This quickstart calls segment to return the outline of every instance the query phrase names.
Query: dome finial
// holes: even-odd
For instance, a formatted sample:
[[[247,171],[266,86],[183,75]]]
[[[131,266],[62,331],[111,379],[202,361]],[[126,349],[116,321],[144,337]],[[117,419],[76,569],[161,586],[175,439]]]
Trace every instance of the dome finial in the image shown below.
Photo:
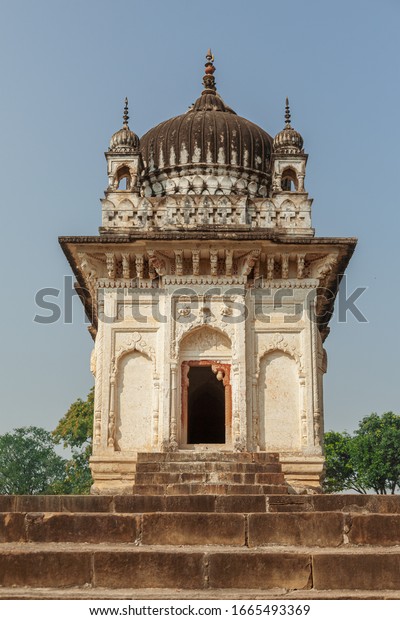
[[[288,97],[286,97],[285,116],[286,129],[287,128],[291,128],[291,123],[290,125],[291,120],[291,116]]]
[[[128,99],[129,98],[125,97],[125,101],[123,119],[123,124],[124,128],[129,128],[128,126],[129,116],[128,103]]]
[[[208,49],[206,56],[205,70],[205,74],[203,78],[203,84],[206,90],[210,90],[211,91],[216,92],[216,88],[215,79],[213,75],[215,71],[214,61],[214,57],[210,49]]]

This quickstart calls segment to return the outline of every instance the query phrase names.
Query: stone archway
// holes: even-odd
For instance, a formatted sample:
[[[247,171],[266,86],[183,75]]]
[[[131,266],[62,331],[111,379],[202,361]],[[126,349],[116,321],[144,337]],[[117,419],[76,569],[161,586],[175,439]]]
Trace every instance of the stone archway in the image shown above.
[[[180,403],[181,418],[180,439],[180,447],[192,447],[210,445],[224,447],[232,447],[232,430],[231,361],[231,344],[229,339],[223,332],[211,328],[206,325],[190,333],[182,340],[180,348],[181,376]]]

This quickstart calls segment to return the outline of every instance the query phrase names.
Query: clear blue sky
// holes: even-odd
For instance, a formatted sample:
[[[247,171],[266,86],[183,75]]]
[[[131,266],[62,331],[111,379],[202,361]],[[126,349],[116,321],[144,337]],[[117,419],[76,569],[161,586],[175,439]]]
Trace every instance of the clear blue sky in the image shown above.
[[[57,242],[57,236],[95,234],[101,220],[100,198],[107,183],[104,155],[111,134],[121,126],[122,101],[127,95],[131,103],[131,128],[141,135],[157,123],[186,110],[200,93],[205,51],[210,46],[215,54],[217,88],[229,106],[275,135],[283,126],[284,98],[290,96],[293,125],[302,133],[309,156],[306,185],[314,200],[313,219],[318,236],[357,236],[360,241],[348,272],[348,288],[369,287],[358,303],[369,322],[361,325],[353,319],[342,325],[334,317],[326,345],[330,362],[325,384],[326,429],[353,430],[364,415],[391,410],[400,413],[399,334],[397,319],[400,303],[398,242],[400,217],[397,184],[400,175],[398,114],[400,109],[399,40],[400,5],[398,0],[284,0],[218,1],[210,4],[178,0],[34,0],[2,1],[0,30],[1,87],[0,98],[0,148],[2,241],[1,246],[2,287],[1,320],[1,433],[30,423],[52,429],[74,399],[85,396],[92,384],[89,361],[92,344],[77,300],[72,324],[35,325],[35,292],[44,287],[62,288],[64,275],[71,273]]]

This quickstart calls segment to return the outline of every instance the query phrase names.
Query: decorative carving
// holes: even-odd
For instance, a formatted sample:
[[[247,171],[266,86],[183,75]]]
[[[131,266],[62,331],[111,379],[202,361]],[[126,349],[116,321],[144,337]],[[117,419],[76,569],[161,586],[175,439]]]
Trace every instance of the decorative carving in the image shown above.
[[[183,274],[183,250],[176,250],[174,251],[175,255],[175,272],[177,276],[182,276]]]
[[[305,254],[298,254],[297,257],[297,278],[301,279],[304,277],[305,259]]]
[[[205,327],[205,328],[198,329],[193,333],[185,337],[185,338],[181,346],[186,350],[198,351],[199,353],[209,351],[213,349],[222,351],[231,348],[231,343],[228,337],[224,334],[214,329]]]
[[[301,373],[303,372],[302,354],[300,353],[295,345],[291,344],[286,340],[282,334],[275,333],[269,343],[264,347],[260,353],[258,360],[258,369],[257,374],[259,374],[259,364],[262,358],[267,354],[274,351],[279,350],[287,354],[293,358],[296,362]]]
[[[200,255],[200,251],[198,250],[192,250],[192,257],[193,271],[193,275],[198,276],[199,274],[199,267]]]
[[[268,256],[267,259],[267,280],[271,280],[274,279],[274,267],[275,261],[274,256]]]
[[[282,257],[282,277],[283,279],[287,279],[289,275],[289,255],[285,254],[283,254]]]
[[[144,258],[143,254],[136,254],[135,259],[137,276],[139,279],[143,279],[144,275]]]
[[[260,250],[253,250],[247,254],[242,265],[241,275],[245,276],[249,275],[257,260],[259,259],[260,255]]]
[[[161,276],[165,275],[166,271],[166,264],[165,260],[161,257],[159,253],[153,250],[148,250],[149,265],[151,265],[153,269],[157,272],[157,274]]]
[[[122,253],[122,276],[125,280],[130,278],[130,257],[129,253]]]
[[[218,266],[218,250],[216,249],[211,249],[210,252],[210,257],[211,275],[213,276],[217,276],[218,274],[217,270]]]
[[[146,356],[150,359],[155,363],[155,352],[153,348],[143,339],[143,335],[137,331],[133,332],[126,332],[124,340],[117,345],[115,349],[115,366],[117,366],[118,362],[122,355],[128,352],[138,351]]]
[[[114,279],[116,275],[116,261],[115,254],[112,252],[108,252],[105,254],[106,258],[106,265],[108,276],[110,279]]]
[[[225,262],[226,276],[230,276],[232,275],[233,257],[233,250],[231,249],[227,249],[225,253]]]

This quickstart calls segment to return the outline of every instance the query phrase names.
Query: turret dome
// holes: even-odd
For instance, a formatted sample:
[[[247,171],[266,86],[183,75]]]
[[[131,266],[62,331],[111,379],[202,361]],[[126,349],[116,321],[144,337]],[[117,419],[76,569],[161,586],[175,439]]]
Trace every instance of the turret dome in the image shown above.
[[[115,153],[127,153],[138,152],[140,147],[140,141],[138,136],[134,132],[129,129],[128,120],[129,120],[128,111],[128,100],[126,97],[123,119],[123,127],[111,136],[109,151]]]
[[[293,129],[290,124],[291,118],[288,98],[286,98],[285,123],[286,121],[285,128],[276,135],[273,142],[274,152],[282,154],[297,154],[301,152],[303,148],[303,139],[300,133]]]

